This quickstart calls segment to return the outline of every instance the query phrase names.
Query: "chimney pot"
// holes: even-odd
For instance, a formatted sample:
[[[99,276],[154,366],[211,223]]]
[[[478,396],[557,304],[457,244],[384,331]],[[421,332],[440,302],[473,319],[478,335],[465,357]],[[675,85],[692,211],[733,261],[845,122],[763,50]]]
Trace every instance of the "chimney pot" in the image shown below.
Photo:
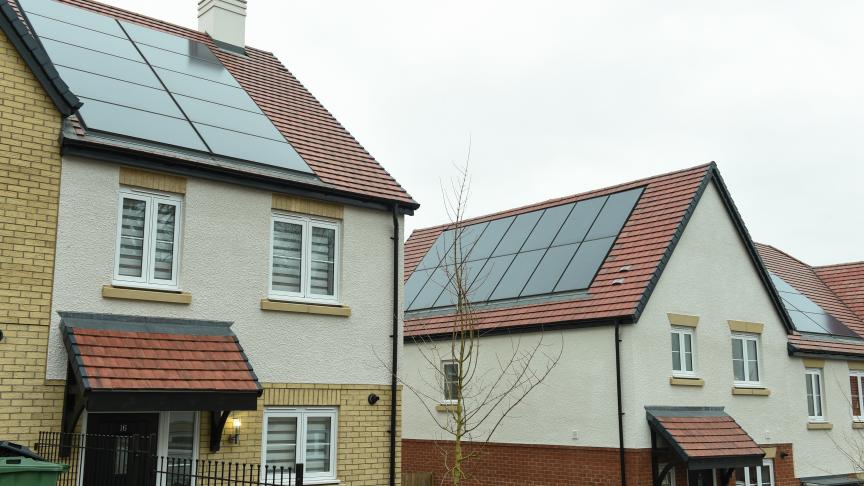
[[[245,48],[245,36],[246,0],[198,0],[198,15],[199,31],[209,34],[216,41],[241,49]]]

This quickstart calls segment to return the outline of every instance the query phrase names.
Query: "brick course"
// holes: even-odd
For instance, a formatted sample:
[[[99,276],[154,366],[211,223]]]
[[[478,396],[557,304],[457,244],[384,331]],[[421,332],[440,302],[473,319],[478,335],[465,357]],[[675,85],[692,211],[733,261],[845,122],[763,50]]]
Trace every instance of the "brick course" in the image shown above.
[[[49,328],[61,162],[59,140],[61,116],[38,82],[4,34],[0,33],[0,329],[5,334],[0,346],[0,438],[31,444],[36,440],[39,430],[59,430],[63,388],[62,383],[45,381],[45,370]]]
[[[536,486],[567,485],[592,486],[620,486],[619,450],[614,448],[580,447],[492,443],[485,446],[467,446],[466,451],[479,451],[479,456],[469,462],[466,468],[470,476],[465,486]],[[443,466],[443,454],[448,442],[442,441],[404,439],[402,449],[402,470],[407,473],[420,472],[433,472],[433,484],[451,484],[445,478],[446,472]],[[625,449],[628,486],[651,486],[651,454],[649,449]],[[801,483],[795,479],[791,444],[771,444],[763,447],[777,447],[777,456],[774,461],[775,473],[775,486],[796,486]],[[676,486],[687,486],[687,473],[684,467],[675,467]]]

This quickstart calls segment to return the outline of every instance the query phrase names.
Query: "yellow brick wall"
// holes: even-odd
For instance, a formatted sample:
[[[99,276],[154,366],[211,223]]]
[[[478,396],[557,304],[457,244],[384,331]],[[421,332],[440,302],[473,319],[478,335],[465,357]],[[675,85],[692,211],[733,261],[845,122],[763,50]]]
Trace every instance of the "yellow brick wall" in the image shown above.
[[[0,346],[0,438],[34,445],[39,430],[59,430],[63,388],[61,383],[46,383],[45,372],[50,314],[61,159],[58,139],[61,125],[61,116],[5,35],[0,31],[0,329],[5,334]]]
[[[260,464],[262,448],[262,421],[264,408],[283,406],[321,406],[338,407],[337,442],[337,477],[344,486],[379,486],[387,484],[389,476],[389,429],[390,391],[388,386],[371,385],[263,384],[264,392],[258,401],[257,411],[240,412],[230,417],[223,434],[220,452],[209,453],[209,413],[202,413],[199,458]],[[396,470],[397,484],[401,483],[401,388],[397,397],[397,445]],[[239,444],[228,444],[228,435],[232,433],[231,419],[236,416],[242,421]],[[370,393],[374,393],[381,398],[375,405],[369,405],[367,398]]]

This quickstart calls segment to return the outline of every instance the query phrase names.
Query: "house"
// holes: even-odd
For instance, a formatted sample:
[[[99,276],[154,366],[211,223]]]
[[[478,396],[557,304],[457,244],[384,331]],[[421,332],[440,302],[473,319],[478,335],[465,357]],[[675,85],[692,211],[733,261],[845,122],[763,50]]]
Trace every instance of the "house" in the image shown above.
[[[542,384],[517,405],[487,443],[468,444],[466,451],[479,453],[467,466],[474,485],[713,485],[728,484],[769,486],[859,484],[854,474],[861,473],[861,377],[864,366],[864,280],[861,264],[812,268],[768,246],[754,244],[714,163],[467,220],[461,223],[462,269],[480,349],[473,375],[499,377],[497,370],[520,348],[542,342],[560,347],[561,357]],[[427,360],[435,346],[448,345],[454,317],[448,248],[455,238],[451,223],[415,231],[406,244],[405,322],[403,472],[433,472],[436,481],[443,477],[442,459],[450,439],[435,423],[448,415],[459,396],[451,384],[459,368],[444,357],[440,366]],[[484,442],[488,428],[481,428],[470,438]],[[465,407],[476,407],[477,398],[463,397]]]
[[[0,332],[0,437],[47,452],[46,447],[87,448],[77,464],[80,484],[98,484],[133,474],[122,454],[114,470],[88,461],[92,434],[118,438],[109,452],[128,451],[130,435],[151,439],[148,450],[171,462],[220,460],[243,465],[279,483],[271,468],[304,469],[306,484],[382,485],[399,483],[400,390],[393,377],[401,345],[402,219],[419,205],[271,53],[245,45],[245,0],[201,0],[198,32],[89,0],[3,0],[0,4],[0,97]]]

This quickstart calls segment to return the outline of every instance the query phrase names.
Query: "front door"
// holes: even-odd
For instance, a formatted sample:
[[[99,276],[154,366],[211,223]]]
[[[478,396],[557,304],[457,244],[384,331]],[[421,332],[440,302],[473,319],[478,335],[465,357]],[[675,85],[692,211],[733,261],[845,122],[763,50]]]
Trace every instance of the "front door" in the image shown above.
[[[715,471],[711,469],[705,470],[694,470],[688,471],[688,486],[716,486],[716,478]]]
[[[158,413],[107,413],[103,414],[92,413],[87,416],[87,433],[83,485],[118,486],[149,486],[155,483],[155,475],[154,471],[159,419]]]

